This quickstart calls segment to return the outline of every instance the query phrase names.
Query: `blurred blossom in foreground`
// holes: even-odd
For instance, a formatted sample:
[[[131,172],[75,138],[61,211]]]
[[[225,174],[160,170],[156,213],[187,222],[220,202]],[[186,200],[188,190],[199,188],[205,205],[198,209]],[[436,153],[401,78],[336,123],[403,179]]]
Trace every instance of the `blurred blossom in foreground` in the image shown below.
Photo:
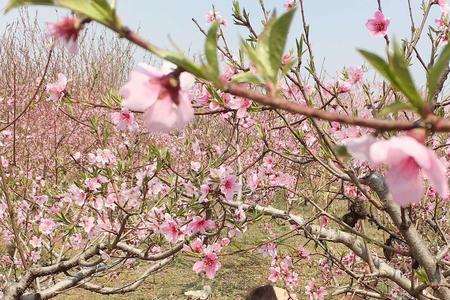
[[[369,136],[362,137],[347,140],[346,145],[348,152],[357,159],[377,164],[385,164],[389,166],[389,171],[385,174],[385,179],[394,201],[397,202],[400,206],[405,207],[412,203],[418,203],[421,199],[425,191],[421,175],[421,170],[428,179],[430,186],[444,198],[447,198],[449,192],[445,165],[437,156],[434,151],[429,149],[414,138],[409,136],[405,136],[395,137],[388,140],[377,140],[373,137]]]
[[[177,70],[167,73],[165,73],[148,65],[141,63],[132,71],[128,82],[121,88],[120,93],[125,100],[123,104],[125,108],[133,111],[144,112],[144,126],[151,132],[158,132],[167,133],[174,129],[181,129],[187,125],[193,118],[194,114],[188,91],[192,79],[184,76],[180,76],[181,72]]]

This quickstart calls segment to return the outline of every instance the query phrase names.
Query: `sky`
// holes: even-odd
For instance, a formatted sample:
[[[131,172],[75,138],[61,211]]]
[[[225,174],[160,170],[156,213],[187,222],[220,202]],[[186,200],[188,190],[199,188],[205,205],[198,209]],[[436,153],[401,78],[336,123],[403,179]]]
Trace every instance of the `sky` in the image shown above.
[[[384,39],[369,36],[365,24],[367,20],[372,17],[377,8],[377,0],[304,0],[307,21],[310,25],[310,33],[317,67],[322,67],[332,76],[342,68],[361,65],[365,62],[355,49],[360,48],[383,54],[385,49]],[[181,49],[187,53],[198,53],[203,47],[204,38],[191,19],[195,17],[202,26],[207,27],[206,15],[213,5],[227,19],[229,24],[225,31],[233,49],[237,51],[240,31],[231,23],[232,0],[118,0],[118,12],[124,24],[133,29],[139,28],[141,35],[161,47],[173,49],[172,41]],[[389,28],[389,36],[394,36],[398,39],[410,37],[410,25],[407,4],[407,0],[382,0],[384,14],[392,19]],[[38,19],[43,24],[54,21],[60,16],[67,14],[63,9],[56,12],[54,8],[39,7],[31,9],[32,13],[37,12]],[[262,15],[258,0],[240,0],[241,8],[246,8],[254,24],[259,25]],[[295,38],[299,36],[302,30],[299,13],[297,12],[291,29],[289,46],[293,47]],[[0,14],[0,33],[5,29],[6,25],[17,17],[17,11],[6,14]],[[276,9],[282,13],[284,0],[264,0],[267,9]],[[423,72],[416,61],[414,68],[414,76],[419,83],[423,81]],[[416,24],[421,14],[419,7],[421,0],[412,0]],[[432,10],[431,19],[432,21],[440,15],[439,9],[436,5]],[[426,52],[428,47],[426,43],[421,43],[418,48]],[[0,7],[4,7],[8,0],[0,0]]]

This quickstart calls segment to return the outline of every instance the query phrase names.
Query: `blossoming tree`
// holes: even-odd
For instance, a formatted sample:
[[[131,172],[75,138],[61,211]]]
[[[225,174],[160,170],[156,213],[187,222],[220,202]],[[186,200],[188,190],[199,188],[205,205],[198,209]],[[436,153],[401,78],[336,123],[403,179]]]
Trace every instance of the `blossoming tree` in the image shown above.
[[[239,56],[229,49],[225,33],[228,22],[215,9],[208,13],[209,30],[196,23],[205,37],[204,55],[197,63],[181,53],[164,50],[147,41],[121,22],[113,0],[10,0],[5,11],[26,5],[47,5],[68,9],[74,14],[48,26],[48,35],[56,42],[63,42],[72,54],[83,50],[78,44],[84,28],[96,22],[164,61],[160,68],[141,63],[130,72],[126,81],[112,80],[100,103],[93,100],[93,88],[81,91],[76,79],[61,73],[48,81],[48,71],[54,52],[61,51],[53,45],[49,48],[43,73],[27,103],[17,106],[16,81],[5,106],[6,122],[1,122],[0,205],[0,229],[6,250],[0,261],[3,299],[48,299],[73,288],[109,295],[135,291],[151,276],[171,264],[175,257],[195,257],[191,271],[212,281],[221,269],[221,256],[256,250],[271,261],[266,271],[268,281],[281,284],[291,293],[306,294],[311,300],[347,294],[379,299],[408,298],[425,299],[450,299],[450,244],[447,151],[450,120],[446,118],[449,102],[444,87],[449,72],[450,48],[447,44],[449,27],[446,1],[424,1],[421,25],[416,26],[411,13],[411,37],[404,39],[402,45],[389,38],[390,20],[384,14],[381,1],[376,1],[374,17],[366,22],[368,33],[387,45],[387,59],[365,50],[359,51],[383,78],[383,83],[364,80],[365,67],[347,68],[330,82],[317,72],[303,1],[286,1],[283,15],[271,14],[262,2],[264,29],[258,33],[248,12],[236,0],[233,5],[233,23],[248,31]],[[272,232],[265,241],[233,253],[232,245],[246,234],[247,227],[270,223],[290,225],[287,232]],[[441,9],[442,16],[429,31],[431,57],[427,63],[415,47],[423,35],[430,10]],[[427,75],[426,88],[418,90],[409,72],[410,63],[421,63]],[[289,28],[296,13],[304,30],[296,40],[295,49],[285,49]],[[299,274],[305,264],[320,270],[320,275],[299,288]],[[126,269],[134,269],[136,275],[133,280],[108,282],[100,281]],[[54,141],[41,141],[53,130]],[[38,127],[49,129],[37,135]],[[46,107],[44,117],[38,109]]]

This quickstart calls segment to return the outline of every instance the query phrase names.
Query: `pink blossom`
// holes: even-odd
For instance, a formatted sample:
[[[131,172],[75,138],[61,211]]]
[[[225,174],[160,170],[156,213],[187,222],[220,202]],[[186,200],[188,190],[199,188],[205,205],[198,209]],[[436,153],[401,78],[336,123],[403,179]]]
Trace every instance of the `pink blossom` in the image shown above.
[[[199,203],[203,203],[208,201],[207,197],[211,191],[211,188],[208,181],[200,186],[200,192]]]
[[[226,200],[231,200],[236,193],[240,190],[240,185],[237,181],[237,177],[233,175],[229,175],[222,179],[221,184],[221,191],[224,195]]]
[[[30,256],[31,261],[33,261],[35,263],[40,260],[41,257],[40,252],[36,251],[31,251]]]
[[[101,186],[97,178],[88,178],[84,180],[86,181],[85,182],[86,188],[92,191],[98,191],[98,190]]]
[[[443,34],[445,35],[442,35],[439,41],[443,44],[441,45],[445,45],[444,46],[448,44],[448,42],[449,36],[447,34]]]
[[[194,234],[198,233],[205,234],[207,230],[213,229],[217,226],[216,225],[213,220],[208,220],[203,217],[197,216],[195,216],[192,221],[188,224],[187,228],[190,232]]]
[[[277,245],[274,243],[267,243],[260,247],[259,248],[258,250],[265,256],[269,256],[273,259],[277,257]]]
[[[75,233],[77,234],[72,235],[69,240],[71,245],[74,249],[79,249],[83,247],[82,237],[80,233]]]
[[[281,269],[283,272],[287,272],[292,268],[293,264],[292,258],[289,255],[284,257],[280,264]]]
[[[305,291],[307,295],[308,295],[310,300],[323,300],[327,293],[324,287],[320,287],[315,281],[316,280],[310,280],[305,288]]]
[[[81,153],[79,152],[75,152],[72,156],[72,157],[75,161],[79,161],[81,157]]]
[[[3,168],[7,168],[9,166],[9,162],[8,159],[3,156],[0,156],[0,164],[1,164]]]
[[[284,279],[287,285],[291,288],[295,288],[298,284],[298,280],[299,278],[298,273],[294,272],[291,268],[289,271],[284,274]]]
[[[237,70],[234,68],[228,65],[220,76],[220,81],[224,83],[225,84],[229,81],[230,81],[232,77],[236,74],[237,74]],[[222,98],[223,96],[225,103],[226,101],[226,99],[229,94],[222,94]]]
[[[446,0],[436,0],[436,4],[438,4],[441,10],[442,14],[448,15],[446,14],[448,14],[449,6],[448,1]]]
[[[191,161],[190,166],[191,164],[191,169],[196,172],[198,172],[199,171],[201,167],[201,163],[196,161]]]
[[[43,234],[48,235],[52,235],[57,226],[55,222],[53,220],[45,218],[43,218],[40,222],[39,229]]]
[[[310,259],[310,253],[307,249],[302,246],[299,246],[297,250],[298,251],[298,255],[302,258],[306,259]]]
[[[197,237],[190,245],[191,250],[197,253],[203,253],[204,249],[205,249],[204,244],[202,239],[198,238]]]
[[[275,160],[274,159],[272,156],[264,156],[263,161],[263,167],[264,167],[268,170],[270,171],[273,168]]]
[[[60,73],[59,72],[57,81],[56,82],[47,84],[46,89],[46,90],[49,95],[48,100],[58,101],[62,99],[64,97],[66,88],[68,82],[67,78],[64,74]]]
[[[46,195],[40,195],[42,196],[38,196],[34,197],[34,199],[35,203],[39,205],[40,207],[44,206],[47,202],[48,200],[48,196]]]
[[[257,173],[253,173],[249,175],[247,180],[247,184],[252,192],[256,192],[254,191],[261,185],[261,181],[258,174]]]
[[[117,160],[114,154],[111,150],[107,149],[97,149],[95,153],[89,153],[87,157],[88,157],[88,161],[90,165],[95,165],[100,168],[106,167],[108,165],[112,166],[116,164]]]
[[[151,252],[154,253],[161,253],[161,247],[159,246],[154,246],[151,248]]]
[[[79,33],[81,29],[81,20],[77,17],[63,17],[60,21],[53,23],[48,24],[48,35],[52,37],[57,41],[63,41],[71,53],[76,53],[78,49],[77,41],[78,39]]]
[[[319,220],[320,226],[325,227],[329,224],[329,218],[325,215],[321,215],[319,218]]]
[[[215,10],[210,10],[212,11],[209,11],[206,17],[206,21],[209,23],[214,23],[212,22],[217,21],[220,25],[227,26],[227,21],[221,16],[219,11]]]
[[[356,67],[358,68],[351,68],[348,70],[349,82],[352,84],[356,84],[363,80],[364,73],[363,69],[360,67]]]
[[[291,9],[296,7],[296,0],[286,0],[284,4],[284,7],[287,9]]]
[[[188,97],[187,88],[187,77],[180,76],[180,72],[176,70],[166,74],[142,63],[137,66],[131,73],[129,81],[121,88],[120,93],[125,99],[123,106],[128,109],[135,111],[144,112],[144,124],[147,129],[152,132],[169,132],[173,129],[180,129],[187,125],[193,118],[194,114],[191,102]]]
[[[40,248],[42,245],[42,239],[40,237],[34,236],[33,236],[29,242],[32,247],[35,248]]]
[[[380,11],[376,11],[373,19],[369,19],[366,24],[367,29],[369,30],[369,34],[372,36],[377,37],[383,37],[387,34],[387,30],[390,23],[390,18],[385,18],[382,12]]]
[[[72,201],[79,206],[81,206],[84,204],[87,194],[84,192],[74,184],[73,184],[69,187],[68,192],[65,196],[64,199],[69,202],[73,202]]]
[[[278,281],[280,277],[281,273],[280,267],[276,266],[271,266],[270,269],[270,274],[268,278],[268,280],[274,283]]]
[[[351,91],[352,87],[352,83],[349,81],[339,80],[337,83],[337,92],[338,94],[342,94],[349,93]]]
[[[440,18],[435,19],[435,23],[438,28],[442,30],[444,30],[447,25],[447,15],[443,14],[441,14]]]
[[[223,247],[225,247],[229,245],[231,241],[229,240],[231,239],[224,237],[226,238],[222,238],[221,242],[220,240],[220,245]]]
[[[130,132],[134,131],[139,128],[138,127],[137,123],[136,123],[134,114],[131,112],[126,108],[122,108],[122,112],[116,112],[111,114],[111,119],[113,123],[119,130],[126,131],[130,131]]]
[[[80,224],[83,228],[86,233],[90,233],[95,226],[95,218],[93,217],[83,217],[81,220],[81,224]]]
[[[252,106],[252,101],[248,99],[244,98],[236,97],[232,97],[228,99],[230,100],[229,101],[226,105],[232,109],[238,110],[236,116],[239,118],[243,118],[247,116],[247,109]],[[226,99],[228,98],[223,98]]]
[[[164,235],[169,242],[174,243],[184,238],[184,234],[183,233],[176,222],[171,218],[170,217],[164,221],[160,228],[161,233]]]
[[[292,57],[288,54],[286,54],[282,56],[282,63],[285,65],[289,64],[292,60]]]
[[[447,198],[449,193],[446,172],[447,169],[443,162],[439,160],[436,154],[412,137],[408,136],[395,137],[388,140],[377,141],[374,137],[365,136],[360,138],[350,139],[346,142],[347,149],[351,155],[358,159],[378,164],[384,163],[390,167],[389,171],[386,174],[385,179],[393,198],[400,206],[405,207],[413,203],[418,203],[421,199],[424,193],[424,188],[420,174],[422,173],[427,177],[432,188],[444,198]]]
[[[243,209],[242,205],[235,210],[233,215],[235,220],[238,222],[244,222],[246,219],[246,215]]]
[[[212,280],[215,276],[216,272],[220,269],[221,265],[219,261],[218,257],[215,253],[211,252],[209,252],[199,261],[195,263],[192,270],[198,274],[204,272],[207,278]]]
[[[200,141],[196,140],[192,142],[192,150],[196,156],[200,156],[202,153],[201,147],[199,142]]]

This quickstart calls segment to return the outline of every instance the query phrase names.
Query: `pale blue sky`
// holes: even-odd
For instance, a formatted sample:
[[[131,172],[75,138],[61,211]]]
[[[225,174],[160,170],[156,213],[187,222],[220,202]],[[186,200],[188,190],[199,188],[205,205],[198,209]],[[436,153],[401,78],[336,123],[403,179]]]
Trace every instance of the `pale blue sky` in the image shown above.
[[[315,54],[316,64],[320,67],[324,60],[326,70],[332,74],[346,66],[362,65],[363,61],[355,48],[364,48],[382,54],[385,46],[383,39],[370,37],[364,24],[373,14],[377,7],[376,0],[304,0],[308,22],[311,24],[311,37]],[[207,26],[205,18],[206,13],[210,10],[213,4],[230,23],[225,31],[231,41],[231,45],[236,49],[239,33],[231,23],[231,15],[232,0],[118,0],[118,10],[123,22],[131,28],[140,28],[141,34],[158,45],[164,47],[171,47],[169,36],[183,50],[191,49],[191,53],[200,51],[203,46],[203,38],[191,20],[193,16],[202,25]],[[385,15],[392,18],[388,34],[401,38],[410,36],[410,26],[406,0],[382,0]],[[258,0],[241,0],[241,7],[245,7],[250,13],[255,24],[259,24],[259,20],[261,16]],[[42,23],[53,21],[57,18],[54,8],[37,7],[38,16]],[[302,28],[298,12],[291,31],[291,46],[294,38],[298,36]],[[277,8],[278,11],[283,11],[284,0],[265,0],[267,9]],[[17,17],[17,13],[13,12],[7,15],[0,15],[0,30],[4,30],[7,23]],[[420,11],[418,7],[421,1],[413,1],[416,23],[419,22]],[[436,5],[432,11],[431,21],[439,16],[439,9]],[[416,77],[422,76],[419,67],[415,72]],[[4,7],[6,0],[0,0],[0,7]],[[425,43],[419,47],[425,51]],[[65,11],[60,11],[58,15],[64,15]],[[422,82],[421,77],[417,80]]]

